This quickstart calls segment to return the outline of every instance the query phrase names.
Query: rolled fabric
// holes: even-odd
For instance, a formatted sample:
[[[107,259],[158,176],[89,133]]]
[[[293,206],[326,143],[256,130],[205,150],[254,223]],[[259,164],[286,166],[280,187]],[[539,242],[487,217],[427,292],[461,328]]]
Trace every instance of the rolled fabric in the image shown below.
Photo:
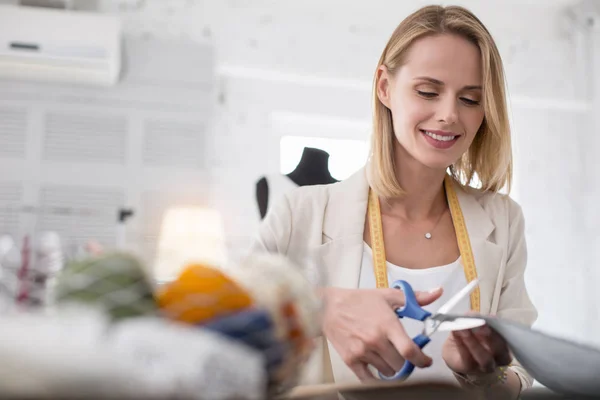
[[[152,285],[146,275],[143,264],[135,257],[126,253],[114,252],[68,263],[58,276],[56,286],[56,303],[83,303],[101,308],[109,314],[114,320],[147,315],[156,315],[158,307],[154,298]]]

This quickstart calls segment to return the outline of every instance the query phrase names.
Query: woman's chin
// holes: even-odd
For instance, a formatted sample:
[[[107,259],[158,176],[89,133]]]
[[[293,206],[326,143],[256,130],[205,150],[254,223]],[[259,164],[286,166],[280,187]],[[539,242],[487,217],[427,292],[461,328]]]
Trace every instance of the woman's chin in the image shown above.
[[[433,158],[426,158],[424,157],[420,159],[421,164],[422,164],[429,169],[433,170],[446,171],[448,167],[452,165],[456,161],[445,158],[441,159],[439,157]]]

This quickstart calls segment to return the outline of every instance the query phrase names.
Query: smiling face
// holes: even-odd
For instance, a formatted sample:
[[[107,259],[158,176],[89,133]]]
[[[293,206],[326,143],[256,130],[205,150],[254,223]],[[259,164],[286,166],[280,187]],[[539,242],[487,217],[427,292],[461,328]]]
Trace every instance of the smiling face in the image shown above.
[[[430,168],[443,169],[456,162],[467,150],[473,141],[484,119],[481,57],[478,47],[464,38],[453,34],[442,34],[420,38],[412,44],[401,67],[392,75],[383,65],[379,71],[380,77],[377,87],[377,94],[381,102],[391,111],[394,131],[397,140],[395,144],[396,157],[409,157]]]

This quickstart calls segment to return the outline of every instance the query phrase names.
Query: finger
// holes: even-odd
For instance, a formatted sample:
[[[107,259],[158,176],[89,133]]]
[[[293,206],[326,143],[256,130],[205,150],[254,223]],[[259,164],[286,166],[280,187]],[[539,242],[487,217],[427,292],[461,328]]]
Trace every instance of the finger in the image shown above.
[[[401,290],[397,289],[390,288],[388,289],[381,289],[387,302],[391,305],[393,309],[401,307],[405,305],[405,298],[404,294]],[[444,290],[440,287],[432,290],[428,292],[423,291],[419,291],[415,292],[415,296],[419,305],[421,306],[431,304],[441,296]]]
[[[351,369],[361,382],[366,382],[376,380],[376,379],[368,368],[368,364],[361,362],[356,362],[350,365]]]
[[[456,348],[461,358],[465,364],[470,365],[476,365],[477,363],[472,356],[469,350],[466,346],[462,339],[462,336],[456,331],[451,333],[456,344]]]
[[[386,376],[390,376],[395,375],[396,369],[391,366],[387,361],[378,354],[374,352],[370,351],[362,360],[364,362],[371,365],[377,369],[381,373]]]
[[[502,337],[487,326],[483,326],[474,330],[474,334],[480,341],[480,343],[490,351],[497,365],[502,366],[508,365],[512,360],[512,356],[510,353],[507,343]]]
[[[389,341],[391,342],[396,350],[402,358],[409,361],[417,367],[424,368],[428,367],[432,364],[432,360],[429,356],[425,355],[419,347],[412,340],[406,333],[400,321],[396,320],[397,324],[389,329],[387,333]]]
[[[385,343],[378,351],[378,352],[385,362],[392,368],[394,372],[399,371],[403,366],[406,360],[402,356],[397,350],[394,346],[392,342],[388,340]]]
[[[363,338],[362,347],[367,351],[362,354],[373,354],[377,355],[377,358],[386,365],[386,370],[390,369],[394,371],[401,369],[404,364],[404,359],[398,352],[392,343],[388,339],[387,331],[390,329],[403,329],[402,325],[394,314],[387,318],[387,322],[381,324],[382,329],[374,333],[364,335]],[[364,361],[364,356],[359,358]]]
[[[421,306],[430,304],[440,298],[443,293],[443,287],[439,287],[428,291],[419,291],[415,292],[415,294],[417,301]]]
[[[480,367],[481,371],[487,373],[492,372],[496,367],[494,358],[492,353],[482,345],[477,337],[469,330],[463,330],[455,332],[461,337],[463,343],[470,353],[472,357]]]

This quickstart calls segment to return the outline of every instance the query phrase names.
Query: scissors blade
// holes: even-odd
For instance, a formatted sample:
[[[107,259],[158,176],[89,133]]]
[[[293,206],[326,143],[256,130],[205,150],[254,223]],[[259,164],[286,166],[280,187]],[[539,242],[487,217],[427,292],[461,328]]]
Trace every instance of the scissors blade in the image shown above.
[[[486,320],[482,318],[467,316],[447,316],[449,317],[442,320],[436,320],[438,325],[434,326],[435,331],[443,331],[448,332],[452,331],[472,329],[486,324]]]
[[[458,303],[472,292],[476,288],[479,283],[478,277],[468,284],[443,305],[439,308],[437,312],[425,321],[425,335],[430,336],[434,333],[443,325],[449,325],[447,330],[454,330],[451,323],[459,317],[457,316],[447,315]]]
[[[448,314],[462,299],[471,294],[472,291],[477,287],[480,279],[476,278],[468,284],[462,289],[443,305],[439,308],[436,314]]]

